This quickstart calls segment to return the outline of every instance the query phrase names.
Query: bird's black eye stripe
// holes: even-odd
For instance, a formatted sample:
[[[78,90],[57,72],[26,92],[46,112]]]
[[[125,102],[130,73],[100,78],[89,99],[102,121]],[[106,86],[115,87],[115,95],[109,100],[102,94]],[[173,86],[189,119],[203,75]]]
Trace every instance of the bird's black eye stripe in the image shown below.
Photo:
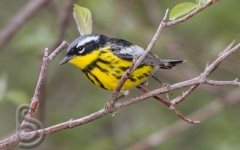
[[[84,42],[86,43],[82,42],[79,46],[79,41],[74,41],[74,43],[70,45],[71,47],[71,48],[67,53],[67,55],[82,55],[82,56],[92,52],[93,51],[98,49],[103,46],[106,41],[106,39],[101,39],[103,38],[96,40],[95,39],[90,41]]]
[[[66,54],[69,55],[76,55],[78,52],[78,48],[74,47]]]

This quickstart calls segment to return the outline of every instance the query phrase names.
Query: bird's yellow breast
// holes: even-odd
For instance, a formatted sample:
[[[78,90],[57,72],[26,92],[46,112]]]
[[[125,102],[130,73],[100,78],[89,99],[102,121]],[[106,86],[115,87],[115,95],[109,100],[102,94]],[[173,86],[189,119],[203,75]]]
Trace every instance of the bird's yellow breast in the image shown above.
[[[105,47],[107,48],[100,48],[102,49],[92,51],[92,52],[82,56],[76,56],[71,60],[69,62],[75,65],[80,68],[88,79],[96,85],[105,89],[110,90],[114,90],[123,74],[127,69],[131,66],[132,62],[124,60],[118,57],[112,53],[109,47]],[[131,75],[126,81],[122,88],[122,90],[127,90],[138,85],[146,80],[152,71],[153,70],[153,66],[147,65],[140,65]]]
[[[69,62],[73,64],[81,69],[83,69],[90,64],[91,64],[91,62],[95,61],[99,56],[99,51],[96,50],[92,52],[92,53],[84,55],[85,56],[74,56],[74,58],[69,61]]]

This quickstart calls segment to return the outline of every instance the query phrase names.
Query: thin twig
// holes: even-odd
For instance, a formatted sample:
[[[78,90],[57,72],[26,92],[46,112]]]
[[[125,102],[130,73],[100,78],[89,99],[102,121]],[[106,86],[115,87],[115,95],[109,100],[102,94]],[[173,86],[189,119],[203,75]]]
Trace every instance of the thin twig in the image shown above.
[[[233,40],[221,53],[220,52],[218,56],[220,56],[230,50],[235,42],[235,40]]]
[[[48,57],[50,63],[56,56],[56,55],[64,49],[68,47],[69,44],[67,43],[69,42],[63,41],[60,46],[58,46]]]
[[[183,120],[189,123],[194,124],[200,124],[200,121],[198,121],[192,120],[188,118],[183,115],[173,106],[173,105],[169,107],[170,109],[171,110],[175,112],[175,114],[176,114]]]
[[[63,43],[51,54],[54,54],[54,56],[50,57],[48,56],[49,50],[48,52],[48,48],[46,48],[44,53],[42,65],[39,76],[35,91],[32,99],[31,100],[30,108],[24,119],[22,124],[20,130],[24,130],[24,129],[27,125],[29,121],[29,118],[33,116],[33,115],[36,111],[39,104],[40,95],[41,89],[43,85],[43,81],[45,76],[47,67],[50,62],[56,55],[58,53],[62,50],[68,46],[68,45],[64,40]]]
[[[195,121],[188,118],[183,115],[176,109],[172,103],[164,99],[163,99],[160,97],[156,95],[152,97],[159,101],[168,106],[171,111],[172,109],[175,113],[177,115],[183,120],[189,123],[194,124],[200,124],[200,123],[199,121]],[[137,86],[137,88],[146,93],[149,91],[145,88],[141,86]]]
[[[240,44],[237,45],[233,48],[231,50],[227,51],[224,53],[210,65],[208,66],[202,75],[203,78],[206,77],[212,73],[212,71],[213,71],[217,68],[219,64],[227,58],[238,50],[240,49]]]
[[[167,9],[163,19],[160,24],[154,36],[148,46],[144,53],[139,57],[133,68],[134,71],[137,67],[138,67],[148,54],[151,50],[155,44],[157,40],[162,32],[166,24],[166,21],[168,13],[169,10]]]
[[[215,86],[240,86],[240,82],[236,82],[239,80],[237,79],[236,79],[232,81],[219,81],[207,79],[205,80],[205,84],[207,84]]]
[[[156,95],[152,97],[159,101],[166,105],[167,106],[169,107],[173,104],[167,100],[164,99]],[[136,88],[137,88],[145,93],[149,92],[149,90],[147,90],[147,89],[140,85],[136,86]]]
[[[175,105],[179,103],[184,100],[187,96],[197,88],[200,84],[196,84],[192,86],[191,86],[189,90],[185,92],[180,96],[175,99],[171,100],[172,105]]]
[[[48,56],[48,52],[49,54],[48,48],[46,48],[44,54],[43,61],[39,76],[35,91],[32,99],[31,100],[30,109],[28,113],[29,114],[26,114],[25,118],[21,126],[21,130],[23,130],[26,126],[28,122],[28,119],[35,113],[37,108],[39,104],[40,93],[42,86],[43,80],[45,76],[47,67],[49,63],[53,60],[60,51],[64,49],[68,46],[68,43],[65,41],[63,41],[61,45],[53,52],[52,52],[50,56]]]
[[[203,85],[204,83],[206,84],[222,86],[224,85],[224,86],[228,85],[235,86],[239,86],[239,82],[238,84],[237,79],[233,81],[215,81],[207,79],[205,78],[210,74],[219,66],[222,61],[237,51],[240,47],[239,47],[240,45],[239,44],[235,46],[235,47],[231,49],[232,46],[235,41],[234,41],[226,47],[217,60],[214,61],[211,65],[212,66],[207,65],[207,67],[205,69],[204,74],[198,77],[203,79],[201,80],[204,80]],[[173,105],[177,104],[184,100],[194,89],[200,85],[200,83],[193,85],[190,89],[181,96],[171,101]],[[211,68],[211,69],[208,68],[212,67]],[[203,76],[205,77],[202,77]]]

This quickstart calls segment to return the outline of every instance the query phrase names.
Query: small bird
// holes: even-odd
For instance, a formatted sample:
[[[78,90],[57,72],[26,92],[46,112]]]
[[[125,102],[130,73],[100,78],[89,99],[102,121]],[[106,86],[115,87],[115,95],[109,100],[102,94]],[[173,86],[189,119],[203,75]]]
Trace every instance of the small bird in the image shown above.
[[[86,77],[94,84],[104,89],[110,90],[114,90],[118,84],[122,76],[126,70],[130,67],[135,56],[139,57],[144,53],[144,49],[140,47],[122,39],[112,38],[103,35],[97,34],[86,34],[75,39],[69,46],[66,53],[66,57],[60,62],[60,66],[68,62],[80,68]],[[122,87],[121,90],[122,93],[128,93],[128,90],[146,81],[154,72],[160,68],[163,69],[170,69],[174,68],[178,64],[185,62],[183,60],[179,60],[159,59],[154,53],[149,53],[139,66],[134,70],[130,76],[126,81]]]

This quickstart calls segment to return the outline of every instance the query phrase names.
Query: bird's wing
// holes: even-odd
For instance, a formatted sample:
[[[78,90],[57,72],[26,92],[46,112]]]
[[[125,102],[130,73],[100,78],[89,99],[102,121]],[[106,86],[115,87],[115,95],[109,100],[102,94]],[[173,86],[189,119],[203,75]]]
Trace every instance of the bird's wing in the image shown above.
[[[129,42],[121,39],[115,39],[111,38],[109,44],[114,54],[115,55],[124,60],[129,61],[133,61],[134,56],[140,56],[144,53],[144,49],[136,45],[131,45],[133,44]],[[142,62],[142,64],[147,65],[158,66],[163,69],[169,69],[173,68],[178,64],[185,62],[181,60],[176,60],[160,59],[154,54],[150,52],[145,58]]]
[[[133,60],[134,56],[140,56],[144,53],[144,49],[127,41],[119,39],[113,39],[113,37],[109,43],[109,47],[110,46],[114,54],[120,58],[124,60],[131,61]],[[151,53],[149,53],[142,63],[142,64],[151,65],[160,65],[158,64],[162,62],[160,62],[157,56]]]

